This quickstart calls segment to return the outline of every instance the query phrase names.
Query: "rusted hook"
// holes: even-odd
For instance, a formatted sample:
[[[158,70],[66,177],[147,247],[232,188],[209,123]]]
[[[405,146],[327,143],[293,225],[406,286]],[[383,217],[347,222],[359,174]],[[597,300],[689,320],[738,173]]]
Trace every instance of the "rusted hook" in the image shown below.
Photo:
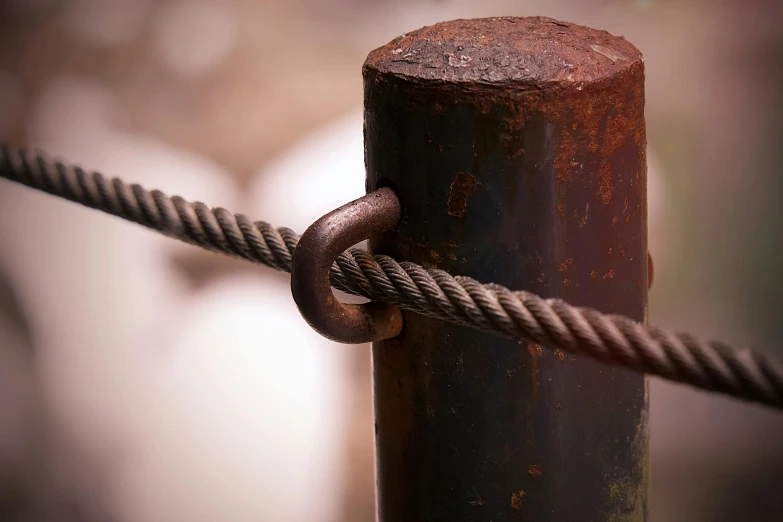
[[[396,337],[401,332],[403,323],[401,312],[395,307],[374,302],[359,305],[343,304],[336,299],[332,291],[329,278],[330,269],[335,259],[346,249],[371,236],[394,229],[398,224],[401,213],[399,200],[391,188],[380,188],[325,215],[310,226],[301,237],[293,255],[291,286],[293,297],[303,317],[310,326],[322,335],[337,342],[356,344]]]

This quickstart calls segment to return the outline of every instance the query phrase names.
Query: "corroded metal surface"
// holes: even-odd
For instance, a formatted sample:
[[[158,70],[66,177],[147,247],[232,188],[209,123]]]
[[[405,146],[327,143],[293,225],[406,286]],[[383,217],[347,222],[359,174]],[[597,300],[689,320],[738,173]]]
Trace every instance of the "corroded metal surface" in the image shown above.
[[[644,70],[640,53],[629,42],[606,33],[542,17],[450,21],[410,33],[371,53],[364,66],[367,187],[395,186],[404,210],[398,229],[371,240],[373,252],[392,256],[586,306],[646,321],[647,280]],[[523,346],[496,337],[407,313],[403,335],[373,346],[379,514],[381,522],[448,521],[638,521],[646,518],[647,450],[647,395],[644,377],[534,345]]]
[[[400,205],[396,195],[392,189],[385,187],[336,209],[313,223],[300,238],[293,255],[291,286],[293,297],[302,315],[310,326],[324,336],[337,342],[358,344],[397,336],[402,331],[402,314],[396,307],[373,302],[359,305],[345,304],[338,301],[332,292],[329,276],[332,265],[339,254],[357,243],[374,235],[395,228],[400,218]]]
[[[369,54],[365,66],[382,74],[408,78],[414,81],[459,84],[474,89],[482,85],[503,85],[523,90],[534,88],[542,89],[556,84],[588,82],[604,79],[624,71],[629,63],[642,61],[641,53],[630,43],[607,32],[542,17],[517,18],[509,17],[452,21],[422,28],[397,38]]]

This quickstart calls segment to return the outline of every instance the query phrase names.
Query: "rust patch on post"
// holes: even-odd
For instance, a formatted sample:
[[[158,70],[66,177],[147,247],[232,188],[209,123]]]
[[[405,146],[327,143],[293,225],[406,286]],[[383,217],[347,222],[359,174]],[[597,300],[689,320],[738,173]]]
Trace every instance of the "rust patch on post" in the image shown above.
[[[608,161],[604,161],[601,165],[599,173],[599,186],[598,193],[600,196],[603,203],[608,205],[611,201],[612,195],[612,171]]]
[[[472,174],[466,173],[459,173],[452,182],[448,202],[448,214],[457,217],[463,217],[467,209],[467,203],[468,199],[474,192],[476,183],[476,179]]]
[[[521,510],[523,505],[526,494],[525,490],[519,490],[511,494],[511,506],[516,510]]]
[[[558,265],[557,269],[559,272],[563,272],[569,269],[574,262],[574,258],[568,258],[568,259]]]

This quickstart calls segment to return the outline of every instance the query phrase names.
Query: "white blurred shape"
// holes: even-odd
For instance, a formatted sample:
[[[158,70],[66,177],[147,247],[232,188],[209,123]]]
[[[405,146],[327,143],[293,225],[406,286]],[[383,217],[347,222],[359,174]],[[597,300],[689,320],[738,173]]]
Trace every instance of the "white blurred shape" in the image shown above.
[[[0,137],[4,137],[8,135],[16,124],[22,112],[22,105],[23,101],[21,91],[16,78],[13,74],[6,72],[0,72]]]
[[[26,306],[34,332],[37,370],[54,423],[98,461],[133,448],[127,437],[132,411],[146,408],[135,399],[144,384],[145,363],[151,352],[157,351],[155,331],[163,326],[185,292],[184,285],[167,258],[175,243],[139,227],[4,181],[0,193],[0,246],[4,268]],[[150,185],[175,188],[176,192],[231,204],[230,181],[222,170],[199,157],[112,129],[107,117],[112,113],[111,100],[96,83],[76,79],[55,80],[42,94],[30,121],[29,142],[73,162]]]
[[[171,329],[171,343],[175,353],[146,394],[156,415],[145,422],[143,453],[124,479],[136,493],[125,508],[134,520],[156,521],[271,520],[285,522],[335,521],[342,491],[340,448],[345,420],[343,388],[344,347],[327,341],[305,326],[288,294],[288,286],[284,278],[266,278],[247,275],[220,280],[183,306]]]
[[[10,277],[28,305],[37,341],[45,395],[54,405],[53,411],[78,439],[97,448],[120,446],[128,409],[140,406],[134,402],[138,366],[154,347],[154,331],[162,326],[186,290],[179,275],[172,268],[167,254],[174,248],[187,248],[144,229],[9,183],[0,192],[0,247]],[[231,206],[233,189],[225,172],[197,156],[113,129],[109,120],[114,111],[110,97],[95,83],[74,78],[55,80],[42,94],[30,121],[30,144],[90,169],[97,169],[130,181],[172,190],[192,198],[204,198]]]
[[[66,23],[73,34],[77,37],[92,44],[109,47],[129,44],[135,40],[139,33],[146,18],[150,4],[150,0],[73,0],[64,3]]]
[[[268,274],[222,281],[193,296],[170,263],[172,248],[189,248],[139,227],[7,182],[0,182],[0,262],[24,300],[36,338],[36,359],[45,399],[58,427],[93,461],[104,462],[107,495],[99,495],[106,508],[128,520],[267,520],[320,522],[334,519],[341,499],[342,412],[345,362],[339,348],[311,332],[296,311],[284,280]],[[235,209],[235,188],[227,173],[199,156],[118,129],[123,114],[99,83],[77,78],[63,78],[53,81],[40,96],[28,130],[31,144],[75,164],[173,193]]]
[[[155,39],[156,49],[166,66],[182,76],[191,77],[200,75],[224,60],[237,44],[237,15],[228,3],[208,0],[176,0],[164,4],[156,15],[155,24]]]
[[[365,176],[363,144],[363,118],[361,110],[357,110],[303,138],[258,173],[250,190],[250,195],[253,212],[276,225],[284,225],[300,232],[324,214],[344,204],[365,194]]]

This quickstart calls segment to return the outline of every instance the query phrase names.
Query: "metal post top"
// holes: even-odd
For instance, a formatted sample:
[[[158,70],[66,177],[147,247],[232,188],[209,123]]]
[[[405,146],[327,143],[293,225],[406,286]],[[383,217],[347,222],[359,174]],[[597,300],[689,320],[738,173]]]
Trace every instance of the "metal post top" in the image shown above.
[[[403,78],[440,83],[502,85],[517,84],[524,87],[544,87],[554,84],[572,84],[576,86],[608,78],[642,61],[642,56],[638,49],[622,37],[614,36],[607,32],[543,17],[504,17],[448,21],[412,31],[371,52],[364,65],[365,75],[373,72]]]

